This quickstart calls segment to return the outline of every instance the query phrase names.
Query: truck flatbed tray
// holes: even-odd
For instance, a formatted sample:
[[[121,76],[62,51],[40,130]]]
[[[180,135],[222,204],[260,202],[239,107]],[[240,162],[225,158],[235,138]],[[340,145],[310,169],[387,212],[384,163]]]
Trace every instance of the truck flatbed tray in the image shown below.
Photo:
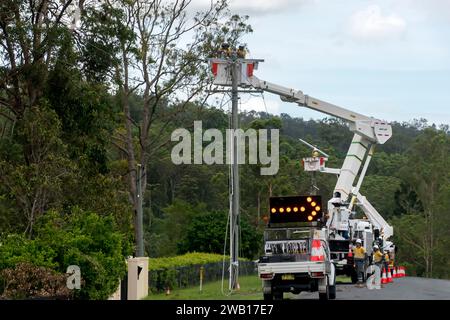
[[[258,274],[265,273],[283,274],[288,273],[299,273],[322,272],[326,273],[326,263],[322,262],[282,262],[278,263],[258,263]]]

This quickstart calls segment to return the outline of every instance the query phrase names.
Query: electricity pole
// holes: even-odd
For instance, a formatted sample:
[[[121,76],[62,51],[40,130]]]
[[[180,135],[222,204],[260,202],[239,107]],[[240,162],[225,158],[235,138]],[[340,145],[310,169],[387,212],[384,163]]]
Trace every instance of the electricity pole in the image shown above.
[[[242,75],[242,69],[243,63],[251,61],[254,64],[264,60],[252,59],[245,59],[245,52],[244,48],[240,46],[238,50],[234,49],[230,50],[229,45],[223,44],[220,58],[210,59],[212,66],[212,72],[216,78],[219,72],[223,76],[225,72],[227,77],[222,77],[222,80],[215,83],[224,87],[230,87],[229,79],[231,75],[231,94],[232,108],[230,126],[232,135],[231,140],[230,157],[231,161],[230,172],[230,194],[230,215],[229,219],[230,247],[229,291],[239,289],[238,277],[239,275],[239,263],[238,259],[239,255],[240,216],[240,190],[238,154],[239,146],[239,137],[236,133],[239,127],[238,109],[239,93],[260,93],[263,91],[251,89],[239,90],[240,83],[245,75]],[[216,89],[208,92],[216,93],[223,92],[230,93],[230,89]],[[219,64],[225,68],[217,70]],[[247,77],[249,72],[247,68]]]
[[[232,97],[232,116],[231,127],[233,135],[232,138],[232,168],[231,172],[232,188],[231,209],[230,226],[230,265],[229,290],[235,290],[238,284],[239,268],[238,255],[239,257],[239,228],[240,190],[238,158],[238,138],[236,131],[238,128],[238,80],[237,78],[240,70],[239,66],[239,62],[234,56],[230,65],[231,67],[232,87],[231,91]]]

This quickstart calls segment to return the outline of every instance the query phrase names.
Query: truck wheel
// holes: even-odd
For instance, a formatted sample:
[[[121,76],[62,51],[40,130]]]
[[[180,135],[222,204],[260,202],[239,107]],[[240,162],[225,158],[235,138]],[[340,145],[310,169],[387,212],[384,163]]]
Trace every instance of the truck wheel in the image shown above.
[[[264,300],[265,301],[272,301],[274,297],[273,296],[272,294],[263,294]]]
[[[329,287],[327,284],[326,288],[326,292],[322,293],[319,292],[319,300],[329,300],[330,297],[329,292]]]
[[[330,286],[329,289],[329,299],[335,299],[336,297],[336,285],[332,285],[334,286]]]

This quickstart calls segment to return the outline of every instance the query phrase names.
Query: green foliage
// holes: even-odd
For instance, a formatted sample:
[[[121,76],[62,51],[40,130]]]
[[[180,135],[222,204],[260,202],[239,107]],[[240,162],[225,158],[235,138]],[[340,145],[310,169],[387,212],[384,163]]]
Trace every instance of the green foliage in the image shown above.
[[[57,252],[58,269],[62,272],[70,265],[76,265],[80,267],[85,285],[75,296],[84,299],[105,299],[117,289],[119,279],[124,276],[126,270],[124,256],[128,253],[130,248],[122,234],[116,231],[114,220],[111,216],[101,217],[95,213],[87,212],[74,208],[70,215],[62,217],[56,212],[49,213],[43,218],[38,227],[38,232],[40,236],[36,241],[40,242],[44,247],[49,247]]]
[[[201,203],[195,206],[192,205],[185,201],[178,199],[176,199],[172,204],[162,210],[164,215],[164,219],[155,219],[153,229],[166,236],[159,239],[155,239],[148,244],[150,252],[155,253],[160,256],[168,255],[172,255],[176,253],[177,243],[186,235],[186,226],[190,224],[193,217],[206,212],[205,204]]]
[[[0,269],[10,268],[21,262],[28,262],[35,266],[51,268],[57,272],[64,273],[69,265],[76,265],[80,267],[84,285],[80,291],[75,292],[75,297],[82,299],[105,299],[117,289],[119,279],[124,276],[126,268],[124,256],[130,253],[130,247],[123,235],[116,231],[117,229],[111,216],[102,217],[94,213],[83,211],[74,207],[69,215],[61,215],[56,212],[49,212],[39,220],[36,226],[36,237],[30,240],[18,235],[9,235],[4,238],[0,247]]]
[[[450,205],[448,198],[450,194],[450,172],[447,167],[450,160],[450,137],[446,132],[432,128],[426,128],[416,138],[408,151],[406,164],[400,172],[400,176],[409,184],[409,188],[417,198],[409,196],[406,200],[411,200],[404,205],[405,210],[404,215],[393,220],[395,231],[395,236],[400,248],[399,258],[403,261],[411,263],[412,270],[419,275],[429,277],[449,277],[448,267],[450,263],[450,255],[448,250],[449,238],[448,230],[450,223],[449,215]],[[415,204],[419,200],[419,205]]]
[[[187,232],[185,237],[178,243],[178,252],[180,253],[196,251],[216,253],[223,253],[224,245],[225,237],[225,233],[227,222],[227,215],[222,212],[213,212],[211,213],[195,216],[187,227]],[[261,236],[255,227],[250,225],[246,220],[241,218],[240,225],[240,242],[241,256],[251,259],[255,257],[259,252],[261,241]]]
[[[36,241],[25,238],[23,235],[15,234],[10,234],[1,239],[0,244],[0,270],[14,267],[20,263],[30,263],[36,266],[40,266],[50,268],[55,268],[59,265],[54,260],[57,254],[52,247],[42,247],[42,244]]]
[[[2,184],[0,190],[8,200],[15,202],[16,207],[20,209],[18,213],[19,221],[26,225],[22,229],[31,235],[33,231],[33,226],[37,218],[41,216],[51,202],[55,208],[61,203],[62,187],[66,178],[70,176],[76,166],[66,156],[66,146],[61,139],[61,124],[55,112],[50,109],[47,102],[43,100],[40,106],[26,109],[22,120],[18,124],[16,149],[20,148],[23,152],[19,159],[0,159],[0,180]]]
[[[15,266],[16,267],[4,269],[0,271],[0,292],[2,292],[1,297],[8,299],[45,298],[49,298],[68,299],[72,297],[73,293],[67,288],[66,281],[66,277],[63,273],[58,273],[51,269],[43,267],[36,267],[35,265],[27,263],[20,263]]]
[[[149,259],[149,289],[154,292],[159,292],[164,291],[168,288],[174,289],[184,287],[198,283],[201,270],[203,273],[203,282],[214,281],[221,278],[223,270],[228,268],[229,262],[229,257],[217,254],[192,252],[179,256],[160,258],[155,258]],[[253,262],[240,257],[240,274],[243,275],[255,272]]]
[[[173,268],[182,266],[199,265],[218,262],[223,262],[224,256],[220,254],[207,253],[197,252],[190,252],[185,254],[171,257],[149,258],[149,271]],[[228,255],[224,259],[229,259]]]
[[[385,219],[389,219],[391,217],[396,214],[395,210],[398,209],[396,196],[400,190],[401,183],[402,181],[398,178],[391,176],[387,176],[369,175],[365,178],[361,189],[361,193],[367,197],[370,202]],[[398,211],[397,214],[401,214]]]

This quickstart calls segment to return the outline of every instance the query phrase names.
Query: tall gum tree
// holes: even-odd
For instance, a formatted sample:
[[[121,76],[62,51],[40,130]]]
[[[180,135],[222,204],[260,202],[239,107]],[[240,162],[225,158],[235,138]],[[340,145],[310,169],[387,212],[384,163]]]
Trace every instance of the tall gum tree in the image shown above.
[[[107,71],[121,108],[123,120],[123,126],[117,130],[113,138],[114,143],[127,162],[127,177],[130,201],[133,205],[136,214],[138,205],[137,190],[137,163],[142,165],[141,189],[145,191],[150,179],[147,168],[152,157],[164,146],[170,143],[170,124],[177,115],[184,112],[189,103],[196,102],[200,107],[204,105],[209,94],[206,89],[212,86],[208,68],[207,57],[213,57],[225,40],[235,46],[243,34],[253,31],[245,21],[249,18],[230,14],[226,0],[212,1],[208,8],[196,13],[191,1],[181,0],[168,1],[154,0],[122,0],[120,1],[105,1],[101,11],[97,11],[91,15],[89,37],[84,43],[90,43],[103,56],[107,50],[113,53],[111,60],[114,67]],[[130,109],[130,100],[134,94],[140,96],[143,102],[137,117],[133,118]]]

